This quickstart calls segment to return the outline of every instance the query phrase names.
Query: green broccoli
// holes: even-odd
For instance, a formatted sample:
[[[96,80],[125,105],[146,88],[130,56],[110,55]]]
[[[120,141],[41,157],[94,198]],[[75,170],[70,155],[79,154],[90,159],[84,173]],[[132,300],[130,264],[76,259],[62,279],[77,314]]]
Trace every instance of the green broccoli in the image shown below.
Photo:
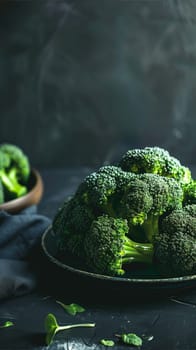
[[[89,207],[91,207],[95,215],[97,216],[103,213],[107,213],[107,214],[112,216],[116,216],[114,208],[114,204],[118,199],[118,193],[120,192],[121,188],[127,186],[130,180],[133,176],[132,174],[122,171],[119,167],[113,166],[104,166],[97,169],[99,170],[88,175],[80,185],[76,194],[77,198],[79,196],[83,202]]]
[[[120,167],[125,171],[131,172],[139,174],[144,173],[150,173],[157,174],[161,176],[171,177],[177,180],[183,185],[189,183],[192,179],[191,172],[189,168],[182,165],[179,160],[171,156],[168,151],[162,148],[158,147],[146,147],[142,149],[138,149],[128,150],[123,156],[119,163],[119,167]]]
[[[118,217],[127,218],[130,227],[140,225],[146,240],[152,243],[153,239],[153,236],[158,232],[159,218],[166,212],[182,207],[183,195],[183,190],[177,181],[172,178],[162,177],[155,174],[141,174],[135,176],[130,182],[124,194],[119,202],[118,210],[119,208]],[[134,228],[131,228],[132,238],[137,239],[137,232],[135,236],[135,232]]]
[[[107,167],[106,171],[104,172],[97,171],[92,173],[86,177],[79,187],[77,194],[81,197],[83,202],[88,206],[93,208],[94,211],[98,214],[101,212],[109,211],[113,210],[109,206],[109,199],[116,191],[116,184],[115,173],[119,170],[114,167]]]
[[[30,167],[28,158],[19,147],[11,144],[0,144],[0,177],[4,190],[5,195],[5,199],[7,200],[19,197],[23,195],[27,192],[27,183],[30,173]]]
[[[119,199],[118,205],[116,209],[118,217],[124,218],[128,220],[129,225],[139,225],[143,224],[146,219],[147,221],[147,216],[149,212],[153,206],[153,198],[149,190],[148,183],[142,179],[139,178],[139,176],[136,176],[132,179],[131,179],[127,187],[123,191],[122,195]]]
[[[94,217],[90,207],[80,201],[79,193],[68,200],[64,202],[63,206],[58,210],[53,220],[52,224],[53,232],[57,235],[58,239],[58,243],[61,250],[68,249],[72,253],[78,256],[83,256],[83,245],[84,237],[89,228]]]
[[[81,182],[72,198],[69,201],[65,201],[62,207],[57,212],[53,220],[52,225],[54,233],[58,236],[59,246],[62,249],[68,250],[72,253],[78,256],[83,256],[83,247],[84,237],[89,230],[92,222],[97,216],[105,212],[109,213],[113,212],[110,202],[112,196],[116,191],[116,174],[121,169],[109,166],[107,167],[103,167],[96,172],[90,174]]]
[[[185,186],[184,191],[184,200],[183,204],[185,205],[190,204],[196,204],[196,181],[194,180],[193,179],[190,183]]]
[[[68,202],[65,202],[61,209],[57,213],[53,221],[53,230],[58,236],[59,242],[59,246],[80,257],[84,257],[84,238],[89,236],[89,232],[91,229],[91,225],[99,216],[108,215],[114,218],[122,219],[126,219],[128,224],[128,229],[127,236],[135,241],[143,243],[152,242],[154,236],[158,231],[159,218],[167,211],[182,207],[183,191],[180,185],[172,178],[162,177],[155,174],[134,174],[126,172],[115,166],[105,166],[87,176],[79,186],[74,195]]]
[[[68,249],[73,253],[80,256],[82,251],[83,238],[90,228],[92,221],[102,214],[107,214],[116,218],[118,214],[117,210],[122,191],[127,187],[130,181],[135,175],[122,171],[120,168],[113,166],[102,166],[97,172],[93,172],[85,178],[79,186],[74,195],[69,201],[64,203],[61,209],[58,210],[55,216],[52,224],[53,230],[59,237],[59,244],[63,247]]]
[[[181,209],[172,211],[172,212],[161,220],[159,232],[154,238],[155,260],[161,266],[163,271],[169,272],[176,275],[181,275],[196,274],[196,204],[191,204],[193,205],[188,205]]]
[[[153,255],[153,245],[150,243],[141,243],[135,242],[126,236],[129,230],[128,224],[126,219],[109,217],[108,215],[102,215],[93,221],[89,233],[85,236],[84,247],[86,255],[86,260],[89,266],[96,272],[109,275],[123,275],[125,272],[122,265],[132,263],[152,263]]]
[[[62,254],[67,251],[81,258],[93,271],[110,275],[120,275],[124,273],[126,268],[125,264],[136,262],[150,263],[157,261],[162,268],[165,260],[170,261],[168,256],[180,256],[180,252],[186,249],[187,263],[188,267],[188,250],[193,256],[194,237],[190,234],[194,232],[195,218],[195,181],[191,177],[191,173],[189,169],[181,165],[179,161],[173,157],[166,151],[158,147],[147,147],[142,150],[137,150],[128,151],[121,161],[118,166],[110,165],[101,167],[86,177],[80,184],[71,198],[63,204],[54,217],[52,225],[54,232],[57,236]],[[175,245],[177,235],[182,238]],[[173,259],[171,265],[173,271],[175,263]],[[156,248],[156,253],[154,257],[154,244]],[[187,237],[191,237],[188,244]],[[157,257],[160,251],[160,259]],[[179,271],[184,272],[182,267]],[[186,269],[192,271],[190,267]]]

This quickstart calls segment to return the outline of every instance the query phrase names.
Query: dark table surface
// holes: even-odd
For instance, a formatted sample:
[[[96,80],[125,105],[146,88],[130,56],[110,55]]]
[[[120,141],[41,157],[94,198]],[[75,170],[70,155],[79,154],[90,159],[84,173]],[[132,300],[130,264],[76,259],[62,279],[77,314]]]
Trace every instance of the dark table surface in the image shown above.
[[[119,288],[114,285],[104,285],[104,282],[99,285],[95,280],[86,280],[75,275],[64,271],[50,263],[41,251],[41,259],[38,257],[36,270],[38,274],[39,282],[38,288],[32,293],[24,296],[0,301],[0,315],[1,319],[14,321],[14,327],[0,329],[0,350],[41,350],[48,349],[59,350],[64,349],[68,350],[87,349],[91,350],[105,349],[104,345],[100,345],[100,339],[106,338],[117,340],[114,334],[129,333],[135,333],[143,337],[142,349],[155,350],[167,349],[172,350],[196,350],[196,292],[195,287],[183,289],[165,290],[146,291],[145,287],[138,291],[125,286]],[[43,198],[38,207],[38,212],[52,219],[57,209],[66,197],[73,193],[79,183],[92,169],[86,168],[75,168],[73,169],[61,169],[41,170],[44,182],[44,193]],[[49,313],[53,313],[60,324],[91,322],[96,323],[95,329],[84,329],[68,331],[57,334],[54,342],[47,348],[45,340],[44,318]],[[85,308],[85,312],[72,316],[66,313],[56,301],[61,301],[66,304],[74,302],[80,304]],[[131,347],[117,343],[112,349],[131,349]],[[195,178],[196,167],[191,167]]]

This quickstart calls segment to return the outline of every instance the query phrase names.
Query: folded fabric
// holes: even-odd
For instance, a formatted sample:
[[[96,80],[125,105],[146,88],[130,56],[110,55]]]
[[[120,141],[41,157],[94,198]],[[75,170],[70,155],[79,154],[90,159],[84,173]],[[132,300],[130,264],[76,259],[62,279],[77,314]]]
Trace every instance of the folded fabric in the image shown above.
[[[36,260],[36,247],[39,246],[41,237],[45,229],[50,225],[51,221],[50,219],[37,213],[37,206],[32,206],[16,214],[10,214],[4,211],[0,211],[0,299],[12,296],[16,296],[28,293],[36,287],[36,278],[32,270],[32,258]]]
[[[23,295],[33,290],[36,286],[36,279],[34,275],[30,270],[28,263],[25,261],[20,261],[5,259],[0,259],[0,299],[9,297],[14,296],[18,296]]]

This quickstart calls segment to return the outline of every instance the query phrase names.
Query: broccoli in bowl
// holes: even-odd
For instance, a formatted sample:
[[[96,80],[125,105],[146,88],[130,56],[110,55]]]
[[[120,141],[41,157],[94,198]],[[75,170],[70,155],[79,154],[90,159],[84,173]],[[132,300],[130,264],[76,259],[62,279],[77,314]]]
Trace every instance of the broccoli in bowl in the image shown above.
[[[6,143],[0,145],[0,177],[2,193],[1,199],[1,203],[13,199],[20,197],[27,193],[28,190],[27,185],[29,179],[30,173],[30,166],[28,157],[24,153],[21,148],[15,145]]]
[[[43,191],[43,183],[42,178],[40,174],[35,168],[31,167],[30,163],[29,158],[22,149],[14,144],[4,143],[0,145],[0,209],[12,213],[16,213],[29,206],[38,204],[42,197]]]

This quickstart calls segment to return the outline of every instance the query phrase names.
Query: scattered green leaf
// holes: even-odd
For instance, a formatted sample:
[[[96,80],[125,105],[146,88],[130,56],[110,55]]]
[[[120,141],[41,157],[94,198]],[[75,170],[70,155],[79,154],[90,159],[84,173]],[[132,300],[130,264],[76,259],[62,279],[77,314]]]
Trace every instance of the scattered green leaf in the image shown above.
[[[76,315],[76,313],[80,312],[79,313],[86,311],[85,310],[82,306],[78,305],[80,304],[73,303],[69,304],[65,304],[59,301],[55,301],[63,307],[65,311],[66,311],[71,315]]]
[[[101,339],[100,342],[102,345],[109,347],[111,347],[115,345],[115,342],[113,340],[105,339]]]
[[[139,347],[140,345],[141,347],[143,342],[142,340],[139,336],[134,333],[126,333],[128,334],[115,335],[118,337],[122,340],[123,343]]]
[[[14,325],[15,324],[11,321],[7,321],[2,325],[0,325],[0,328],[6,328]]]
[[[57,332],[73,328],[82,327],[95,327],[95,323],[89,323],[75,324],[60,326],[57,321],[55,316],[51,313],[50,313],[46,316],[45,321],[46,339],[46,343],[47,345],[51,344],[53,340],[55,335]]]

